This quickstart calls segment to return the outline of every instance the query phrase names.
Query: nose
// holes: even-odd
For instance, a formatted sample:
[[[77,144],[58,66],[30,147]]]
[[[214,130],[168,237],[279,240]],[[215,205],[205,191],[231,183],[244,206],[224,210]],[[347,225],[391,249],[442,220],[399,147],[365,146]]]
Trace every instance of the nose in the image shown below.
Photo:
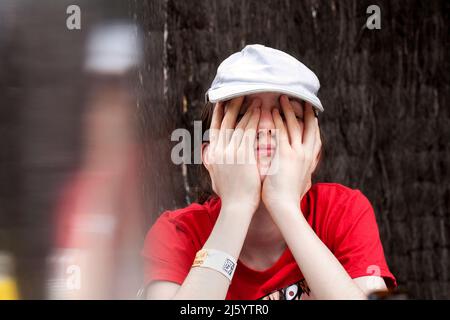
[[[275,125],[273,121],[272,113],[271,112],[272,108],[261,108],[260,121],[259,119],[258,130],[258,136],[257,134],[258,139],[271,137],[274,133]]]

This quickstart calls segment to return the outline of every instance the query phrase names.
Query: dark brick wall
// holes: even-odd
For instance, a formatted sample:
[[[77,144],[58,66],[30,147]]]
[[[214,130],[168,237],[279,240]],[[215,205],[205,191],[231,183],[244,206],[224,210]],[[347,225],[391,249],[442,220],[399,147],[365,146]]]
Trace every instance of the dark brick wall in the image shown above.
[[[450,298],[449,259],[449,147],[449,43],[448,24],[449,6],[446,1],[376,1],[283,1],[279,0],[263,1],[250,0],[236,1],[187,1],[167,0],[166,28],[168,35],[166,46],[167,90],[167,107],[182,118],[177,123],[192,130],[193,120],[199,119],[204,93],[214,76],[218,64],[230,54],[241,49],[245,44],[260,43],[283,50],[294,55],[315,71],[321,81],[320,97],[326,110],[320,120],[325,139],[325,157],[316,180],[338,182],[361,190],[371,201],[375,209],[387,260],[401,287],[408,290],[412,298]],[[370,30],[364,28],[367,17],[366,8],[371,4],[377,4],[381,7],[382,30]],[[198,183],[198,176],[193,166],[188,166],[190,199],[195,199],[194,188]]]

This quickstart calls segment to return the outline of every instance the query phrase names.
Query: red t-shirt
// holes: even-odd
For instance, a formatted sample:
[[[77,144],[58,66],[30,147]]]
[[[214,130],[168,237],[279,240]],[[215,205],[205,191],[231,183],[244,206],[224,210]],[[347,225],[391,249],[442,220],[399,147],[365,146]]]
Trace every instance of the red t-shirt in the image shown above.
[[[321,240],[332,252],[352,278],[375,275],[383,277],[390,288],[397,286],[395,278],[389,270],[385,258],[373,209],[367,198],[360,192],[335,183],[316,183],[301,200],[301,209],[309,224]],[[221,203],[219,198],[211,198],[203,204],[195,203],[183,209],[164,212],[157,220],[148,233],[142,253],[145,260],[145,284],[158,280],[169,281],[181,284],[189,272],[197,251],[201,249],[209,237],[220,211]],[[264,271],[253,270],[239,261],[226,298],[231,299],[298,299],[302,292],[308,292],[309,288],[290,250],[287,248],[275,264]]]

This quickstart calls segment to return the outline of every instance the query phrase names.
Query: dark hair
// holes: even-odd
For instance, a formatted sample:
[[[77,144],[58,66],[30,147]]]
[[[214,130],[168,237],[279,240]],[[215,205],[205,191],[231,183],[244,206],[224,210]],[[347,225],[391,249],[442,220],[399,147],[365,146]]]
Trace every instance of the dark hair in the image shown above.
[[[199,179],[199,184],[197,188],[197,203],[203,203],[211,197],[218,197],[213,190],[209,173],[203,164],[203,163],[197,166],[197,171]],[[206,136],[205,135],[205,131],[209,129],[211,125],[214,106],[211,102],[207,102],[203,108],[201,113],[202,131],[202,137]],[[320,131],[320,135],[322,143],[321,149],[319,153],[319,162],[314,173],[316,173],[320,167],[320,163],[321,163],[324,156],[324,149],[325,143],[323,134],[321,129]],[[317,112],[315,112],[316,117],[318,117]]]
[[[205,167],[203,163],[197,166],[199,180],[199,184],[197,194],[197,203],[202,203],[209,199],[208,198],[217,196],[213,190],[209,173]],[[214,106],[211,102],[207,102],[203,108],[201,114],[202,133],[202,137],[205,137],[205,132],[209,129],[211,125]]]

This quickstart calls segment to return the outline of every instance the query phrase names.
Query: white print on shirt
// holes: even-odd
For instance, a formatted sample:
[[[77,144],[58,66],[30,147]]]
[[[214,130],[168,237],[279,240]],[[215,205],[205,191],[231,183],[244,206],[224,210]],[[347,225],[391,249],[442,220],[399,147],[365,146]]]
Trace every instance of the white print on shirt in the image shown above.
[[[275,291],[259,299],[262,300],[299,300],[303,292],[309,296],[310,290],[307,284],[306,279],[303,279],[286,287]]]

